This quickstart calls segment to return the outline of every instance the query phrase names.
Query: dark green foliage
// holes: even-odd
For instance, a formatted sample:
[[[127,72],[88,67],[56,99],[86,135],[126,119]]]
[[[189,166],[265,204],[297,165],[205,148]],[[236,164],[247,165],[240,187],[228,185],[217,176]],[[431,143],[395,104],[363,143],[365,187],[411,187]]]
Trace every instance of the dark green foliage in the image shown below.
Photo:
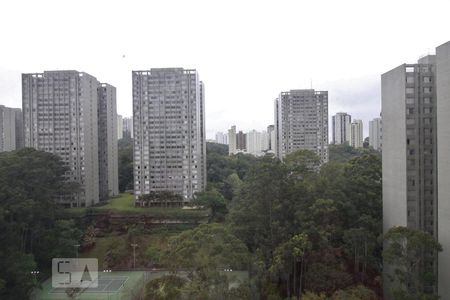
[[[246,299],[241,297],[237,298],[231,296],[238,294],[245,294],[243,290],[237,290],[231,286],[233,281],[222,271],[225,269],[242,270],[247,268],[249,260],[248,252],[246,246],[235,236],[231,232],[229,228],[221,224],[203,224],[192,230],[186,231],[170,239],[167,249],[163,254],[162,260],[175,276],[179,270],[186,270],[187,274],[187,280],[182,290],[185,299]]]
[[[173,275],[166,275],[162,277],[152,280],[146,284],[145,295],[144,299],[149,300],[164,300],[181,299],[181,290],[186,283],[187,280],[179,276]]]
[[[260,291],[267,291],[271,285],[276,284],[280,297],[302,296],[307,290],[325,294],[329,297],[336,291],[359,283],[378,288],[377,284],[381,263],[381,246],[376,240],[381,234],[381,160],[378,154],[363,153],[345,162],[332,162],[319,166],[320,159],[313,153],[306,151],[300,151],[290,155],[282,162],[270,157],[257,158],[239,185],[238,193],[233,199],[229,214],[227,219],[233,231],[247,246],[254,257],[253,272],[253,281]]]
[[[153,206],[168,207],[175,207],[183,205],[183,198],[181,195],[168,191],[160,191],[162,192],[151,191],[149,194],[141,195],[136,203],[140,206],[147,207]]]
[[[363,144],[363,148],[369,148],[370,147],[369,143],[370,145],[369,138],[370,137],[366,137],[364,140]]]
[[[206,142],[206,147],[207,153],[208,155],[215,154],[222,156],[227,156],[228,154],[229,149],[228,145],[222,144]]]
[[[381,154],[377,151],[373,150],[371,147],[357,148],[352,147],[346,144],[341,144],[337,145],[329,145],[329,159],[330,161],[339,162],[347,162],[353,158],[368,154],[380,155]]]
[[[193,202],[194,205],[198,205],[206,207],[211,209],[211,213],[210,217],[209,222],[219,222],[224,221],[225,216],[228,212],[225,199],[217,190],[213,189],[205,192],[197,193]]]
[[[390,275],[391,283],[390,290],[395,299],[404,300],[411,300],[415,299],[432,300],[439,298],[436,296],[425,292],[425,286],[431,286],[436,283],[433,268],[427,267],[427,263],[432,262],[439,252],[442,251],[442,246],[428,233],[418,230],[402,227],[393,227],[388,231],[384,237],[386,243],[386,247],[383,252],[383,258],[392,270]]]
[[[118,157],[119,191],[124,192],[127,190],[133,190],[133,141],[134,140],[127,136],[118,141]]]
[[[0,253],[0,283],[0,299],[27,299],[32,287],[38,284],[30,272],[34,270],[40,270],[40,276],[44,276],[50,271],[52,257],[71,257],[75,255],[73,244],[78,244],[81,234],[72,221],[56,221],[59,211],[54,201],[57,195],[73,192],[74,185],[64,181],[63,176],[67,169],[58,157],[48,153],[27,148],[11,152],[0,153],[0,244],[2,245]]]
[[[244,179],[252,166],[255,164],[258,159],[251,155],[240,153],[236,155],[228,156],[228,147],[224,145],[212,143],[207,143],[207,173],[208,189],[215,188],[228,200],[232,200],[236,186],[234,185],[236,182]]]

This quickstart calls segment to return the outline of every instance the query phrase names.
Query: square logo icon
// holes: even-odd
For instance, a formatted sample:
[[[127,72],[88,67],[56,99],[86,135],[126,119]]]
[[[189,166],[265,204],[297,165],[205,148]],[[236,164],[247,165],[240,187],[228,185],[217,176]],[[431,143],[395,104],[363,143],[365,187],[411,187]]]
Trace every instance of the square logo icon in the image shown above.
[[[52,258],[52,288],[94,288],[98,287],[98,260],[94,258]]]

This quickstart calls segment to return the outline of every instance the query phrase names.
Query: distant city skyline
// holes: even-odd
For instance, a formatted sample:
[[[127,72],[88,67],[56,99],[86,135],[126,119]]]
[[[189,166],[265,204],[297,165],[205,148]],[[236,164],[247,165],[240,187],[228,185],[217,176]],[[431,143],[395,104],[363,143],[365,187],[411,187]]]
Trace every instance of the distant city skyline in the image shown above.
[[[231,1],[219,3],[198,1],[140,2],[135,5],[125,5],[121,2],[79,1],[58,2],[44,0],[40,1],[2,1],[0,10],[5,12],[0,21],[2,37],[0,76],[0,105],[21,108],[21,85],[20,74],[41,70],[76,70],[93,74],[117,87],[118,114],[128,117],[132,116],[131,71],[163,67],[196,68],[208,84],[206,91],[206,138],[213,139],[216,132],[225,131],[234,124],[243,131],[264,130],[273,122],[273,101],[281,90],[312,88],[329,91],[329,117],[343,111],[364,121],[364,137],[368,136],[368,122],[379,115],[381,109],[380,74],[402,62],[415,61],[417,56],[435,52],[431,45],[438,45],[449,40],[446,5],[438,1],[427,2],[433,9],[433,14],[423,14],[423,3],[411,1],[406,5],[400,2],[382,1],[367,3],[356,1],[341,2],[331,1],[297,2]],[[202,34],[184,35],[180,30],[184,25],[189,15],[189,26]],[[328,22],[317,22],[317,14],[307,14],[298,19],[298,11],[320,11],[320,18]],[[28,30],[36,25],[53,30],[34,35]],[[407,31],[401,19],[420,17],[420,22],[409,22]],[[149,28],[161,28],[153,31],[151,40],[142,38]],[[280,41],[289,41],[289,47],[280,47]],[[434,24],[432,30],[422,24]],[[108,13],[98,14],[107,7]],[[102,24],[93,29],[91,24]],[[30,51],[30,45],[38,45]],[[69,8],[72,14],[64,13]],[[252,22],[247,21],[252,13]],[[54,43],[58,35],[58,46]],[[170,14],[171,22],[166,21]]]

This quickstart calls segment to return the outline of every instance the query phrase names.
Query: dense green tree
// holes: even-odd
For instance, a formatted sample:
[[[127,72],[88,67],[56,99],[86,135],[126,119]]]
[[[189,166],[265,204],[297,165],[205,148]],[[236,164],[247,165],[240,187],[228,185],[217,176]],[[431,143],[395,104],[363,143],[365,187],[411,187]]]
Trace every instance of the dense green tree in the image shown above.
[[[329,145],[329,159],[330,161],[341,162],[347,162],[353,158],[358,157],[365,154],[373,154],[380,155],[380,153],[376,151],[371,148],[355,148],[350,146],[346,144],[340,144],[338,145]]]
[[[347,288],[343,290],[339,290],[334,293],[331,299],[334,300],[377,300],[378,298],[376,294],[373,291],[362,285],[357,285],[359,286],[354,286]]]
[[[241,181],[243,180],[252,166],[258,159],[252,155],[239,153],[235,155],[228,155],[228,146],[214,143],[206,143],[207,153],[207,175],[208,187],[214,187],[226,197],[226,199],[231,200],[230,193],[225,191],[230,187],[224,187],[225,180],[232,174],[235,173]]]
[[[311,245],[306,234],[299,234],[294,236],[286,242],[277,247],[274,253],[274,258],[270,268],[271,273],[275,272],[280,274],[281,278],[285,278],[286,282],[286,293],[289,298],[291,294],[298,297],[302,297],[303,284],[305,268],[305,257],[307,252],[311,250]]]
[[[307,150],[300,150],[287,155],[284,161],[292,173],[296,174],[301,177],[297,178],[302,180],[304,176],[309,175],[315,174],[317,172],[320,165],[320,159],[314,152]]]
[[[151,191],[147,194],[141,195],[136,202],[136,205],[145,207],[146,206],[174,207],[181,206],[183,205],[183,199],[182,195],[176,193],[171,191]]]
[[[118,141],[118,163],[119,185],[119,191],[122,192],[133,189],[133,139],[127,136],[126,136]]]
[[[367,149],[368,148],[370,147],[369,137],[366,137],[364,140],[363,144],[363,148]]]
[[[224,198],[228,200],[232,200],[233,198],[239,194],[240,189],[242,185],[242,181],[237,174],[238,173],[232,173],[224,180],[223,185],[221,191]]]
[[[145,300],[163,300],[182,299],[182,289],[186,283],[187,280],[182,277],[174,275],[167,275],[150,281],[146,284],[145,293]]]
[[[183,288],[183,294],[189,299],[232,299],[230,293],[236,292],[231,285],[232,281],[224,274],[223,270],[230,268],[236,270],[245,270],[248,266],[248,254],[247,249],[243,243],[233,235],[229,229],[225,226],[220,224],[203,224],[192,230],[185,231],[170,239],[166,250],[163,254],[162,259],[165,264],[172,272],[172,274],[177,275],[180,269],[187,271],[187,281]]]
[[[288,172],[284,165],[277,160],[268,157],[260,160],[252,167],[243,184],[238,198],[231,212],[230,220],[233,230],[238,237],[244,241],[253,253],[259,248],[262,252],[267,265],[272,258],[272,254],[276,247],[283,239],[282,235],[287,235],[290,233],[279,231],[283,226],[284,221],[289,221],[289,218],[281,218],[279,214],[286,213],[295,213],[291,210],[284,210],[284,205],[290,203],[283,203],[283,193],[288,191],[286,184],[287,176]]]
[[[222,156],[226,156],[230,153],[228,153],[229,149],[228,145],[216,143],[207,142],[206,145],[206,150],[208,155],[214,154],[214,153],[219,155]]]
[[[275,283],[282,297],[294,295],[294,286],[299,288],[295,294],[308,290],[318,293],[324,292],[329,298],[336,291],[361,282],[377,287],[376,278],[380,270],[381,258],[380,245],[376,240],[381,234],[381,161],[378,154],[366,153],[344,162],[331,162],[320,165],[319,157],[308,151],[299,151],[290,155],[282,162],[274,158],[264,157],[256,160],[243,179],[237,194],[233,199],[227,219],[236,235],[245,242],[254,258],[253,269],[253,280],[263,295],[273,295],[270,287]],[[289,250],[293,236],[308,236],[309,249],[297,261]]]
[[[27,298],[33,286],[37,284],[34,277],[30,272],[38,269],[43,276],[49,272],[51,264],[51,258],[56,257],[74,256],[74,244],[78,244],[81,232],[75,228],[74,223],[70,221],[57,221],[59,209],[55,204],[55,200],[58,196],[74,192],[78,185],[69,183],[64,180],[64,175],[67,170],[60,158],[52,154],[32,149],[27,148],[16,151],[0,153],[0,243],[2,247],[0,254],[0,281],[4,283],[0,291],[0,299],[23,299]]]
[[[434,271],[432,267],[428,267],[427,263],[432,262],[440,251],[442,251],[442,246],[428,233],[418,230],[402,227],[393,227],[385,234],[384,238],[386,247],[383,252],[383,256],[384,260],[392,271],[389,275],[391,283],[390,286],[390,292],[395,299],[402,300],[411,300],[415,299],[430,300],[438,299],[437,295],[429,294],[425,289],[426,286],[431,286],[436,283],[436,279],[434,275]]]
[[[197,193],[193,202],[194,205],[198,205],[210,208],[211,212],[210,219],[209,217],[209,222],[220,222],[224,220],[225,216],[228,212],[225,198],[216,190],[212,189],[204,192]]]

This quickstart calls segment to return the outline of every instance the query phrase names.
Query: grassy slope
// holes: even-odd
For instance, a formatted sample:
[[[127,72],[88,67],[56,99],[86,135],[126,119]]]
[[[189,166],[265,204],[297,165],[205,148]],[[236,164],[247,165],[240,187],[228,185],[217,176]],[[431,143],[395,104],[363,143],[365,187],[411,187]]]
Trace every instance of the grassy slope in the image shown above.
[[[86,208],[75,208],[65,209],[66,217],[81,217],[87,213],[102,213],[111,212],[117,214],[144,214],[158,218],[172,220],[202,221],[206,220],[209,210],[186,210],[179,208],[162,208],[158,207],[144,208],[134,207],[134,199],[132,194],[124,193],[115,198],[111,198],[109,202],[102,206]],[[182,224],[176,225],[158,227],[150,231],[145,232],[137,237],[138,248],[136,250],[137,266],[144,266],[148,260],[145,254],[148,247],[153,247],[161,251],[166,248],[168,238],[186,229],[191,229]],[[104,259],[108,251],[116,249],[125,256],[124,260],[131,259],[132,255],[132,248],[129,246],[130,242],[126,234],[120,235],[113,234],[108,236],[96,238],[95,246],[91,249],[83,251],[79,256],[87,258],[97,258],[99,263],[99,269],[103,268]]]
[[[210,211],[206,210],[189,210],[178,208],[149,207],[140,208],[134,206],[134,202],[133,195],[126,193],[121,193],[118,197],[110,199],[108,203],[102,206],[87,208],[74,208],[66,209],[67,213],[76,215],[85,213],[88,210],[95,212],[106,212],[110,211],[115,213],[128,214],[143,214],[150,215],[155,217],[185,219],[206,217]]]

